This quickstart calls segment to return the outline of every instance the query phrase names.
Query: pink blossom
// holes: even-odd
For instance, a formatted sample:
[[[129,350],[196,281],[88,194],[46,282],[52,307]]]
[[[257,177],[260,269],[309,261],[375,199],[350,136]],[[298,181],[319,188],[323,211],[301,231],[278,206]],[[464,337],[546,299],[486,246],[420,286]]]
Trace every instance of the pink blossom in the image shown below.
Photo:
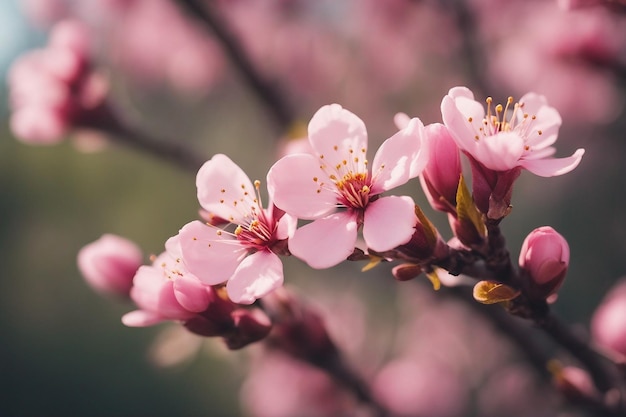
[[[295,227],[295,219],[276,208],[270,203],[267,210],[262,207],[259,191],[260,181],[255,181],[254,185],[242,170],[225,155],[218,154],[204,164],[198,172],[196,181],[199,202],[206,211],[235,225],[236,229],[232,232],[196,221],[189,223],[182,228],[180,232],[183,259],[188,269],[202,280],[205,284],[214,285],[225,283],[229,297],[236,303],[250,304],[282,285],[283,281],[282,263],[277,255],[283,252],[283,241],[289,237]]]
[[[489,55],[488,77],[518,95],[530,90],[540,91],[559,112],[568,125],[583,125],[587,123],[606,124],[615,120],[624,109],[624,97],[619,86],[619,78],[614,70],[620,67],[626,38],[626,20],[604,7],[598,7],[566,13],[558,8],[555,1],[519,1],[507,3],[507,10],[499,10],[492,1],[484,11],[482,28],[488,31],[485,35],[490,46],[486,51]],[[590,3],[590,0],[571,1],[572,7],[576,3]],[[504,27],[494,32],[493,27],[496,22]],[[616,4],[612,1],[605,1],[605,5]]]
[[[593,338],[597,343],[614,351],[626,358],[626,281],[622,280],[607,295],[595,312],[591,321],[591,330]]]
[[[17,137],[27,143],[36,144],[53,144],[61,141],[71,128],[83,125],[88,125],[90,120],[94,118],[103,102],[107,91],[106,83],[101,76],[90,69],[89,46],[87,28],[77,21],[68,20],[58,23],[51,32],[48,46],[44,49],[33,51],[22,56],[14,63],[9,74],[10,100],[12,109],[11,128]]]
[[[79,252],[77,257],[78,267],[86,281],[96,290],[105,293],[124,295],[128,296],[130,291],[135,273],[142,264],[142,250],[133,242],[118,235],[106,234],[97,240],[83,247]]]
[[[396,415],[401,416],[453,417],[462,415],[468,399],[467,389],[459,373],[450,365],[436,358],[427,358],[417,359],[407,357],[395,359],[389,363],[379,372],[374,382],[374,390],[376,395],[386,407]]]
[[[547,104],[545,97],[532,93],[525,94],[518,103],[513,103],[513,99],[509,98],[505,106],[498,105],[492,110],[492,99],[487,97],[487,114],[482,104],[475,100],[472,92],[467,87],[453,87],[443,99],[441,106],[443,120],[460,149],[467,153],[487,169],[500,172],[512,170],[518,166],[540,176],[547,177],[562,175],[571,171],[579,164],[584,153],[584,149],[579,149],[570,157],[557,159],[550,157],[557,151],[552,146],[556,141],[561,121],[559,113]]]
[[[437,210],[447,212],[452,214],[456,214],[456,196],[460,178],[462,171],[459,150],[456,144],[445,126],[438,123],[427,125],[425,132],[429,142],[429,155],[428,162],[420,178],[421,184],[431,206]]]
[[[135,275],[130,295],[139,308],[123,316],[122,321],[126,326],[139,327],[149,326],[167,320],[189,320],[208,308],[211,297],[211,288],[205,285],[195,276],[188,271],[181,260],[179,236],[174,236],[166,241],[166,251],[160,255],[154,260],[152,265],[145,265],[140,267]]]
[[[315,268],[327,268],[339,263],[352,253],[357,237],[358,230],[362,225],[364,238],[368,247],[376,251],[385,251],[407,242],[412,236],[417,219],[414,213],[414,202],[410,197],[400,196],[380,197],[381,193],[403,184],[420,174],[426,163],[427,152],[423,151],[423,125],[419,119],[412,119],[406,127],[383,143],[375,155],[371,170],[366,157],[368,139],[365,125],[357,116],[337,104],[323,106],[313,117],[308,128],[310,142],[315,154],[295,154],[284,157],[271,168],[267,177],[269,192],[277,206],[295,217],[314,221],[296,230],[289,242],[289,251]]]
[[[541,298],[545,298],[556,292],[563,282],[569,265],[570,252],[568,244],[564,237],[549,226],[543,226],[532,231],[525,239],[522,246],[519,257],[519,265],[522,270],[528,273],[530,280],[531,295],[535,295]]]
[[[346,391],[335,383],[326,373],[302,361],[295,360],[286,355],[263,350],[262,355],[254,356],[251,370],[241,388],[240,399],[247,412],[253,417],[290,417],[294,416],[315,417],[328,417],[350,415],[354,415],[355,404]]]

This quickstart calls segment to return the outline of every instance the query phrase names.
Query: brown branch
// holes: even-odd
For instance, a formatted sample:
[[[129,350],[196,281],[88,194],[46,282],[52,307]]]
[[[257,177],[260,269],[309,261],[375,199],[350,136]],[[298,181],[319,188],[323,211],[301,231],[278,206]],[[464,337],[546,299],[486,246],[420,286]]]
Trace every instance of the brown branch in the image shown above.
[[[198,0],[175,0],[181,7],[200,21],[221,43],[224,50],[234,65],[240,72],[244,80],[270,110],[276,122],[281,129],[285,129],[292,125],[295,120],[291,107],[273,84],[263,77],[246,54],[241,44],[231,32],[225,23],[221,21],[215,13],[208,7],[203,6]]]
[[[97,111],[93,112],[88,120],[84,120],[77,128],[81,128],[92,129],[106,134],[111,141],[127,146],[158,158],[191,173],[195,175],[201,166],[208,158],[193,150],[188,147],[182,142],[173,142],[155,138],[148,134],[132,126],[116,114],[113,110],[110,104],[105,102]]]

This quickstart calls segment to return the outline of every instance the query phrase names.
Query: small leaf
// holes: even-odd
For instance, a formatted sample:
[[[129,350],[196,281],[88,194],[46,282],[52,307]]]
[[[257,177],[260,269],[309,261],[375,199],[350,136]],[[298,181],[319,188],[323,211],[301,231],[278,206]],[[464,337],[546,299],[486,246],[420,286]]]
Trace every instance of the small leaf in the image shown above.
[[[461,174],[456,196],[457,203],[457,207],[456,207],[458,219],[461,222],[469,221],[480,235],[484,237],[487,230],[481,214],[475,205],[471,194],[465,182],[463,175]]]
[[[441,282],[436,272],[434,271],[430,271],[432,272],[426,273],[426,277],[429,279],[432,284],[435,291],[439,290],[441,286]]]
[[[437,242],[437,230],[435,227],[426,216],[418,205],[415,205],[415,213],[418,219],[424,228],[425,236],[426,240],[430,247],[434,247]]]
[[[494,304],[511,300],[517,297],[520,293],[520,291],[501,283],[490,281],[480,281],[474,286],[473,293],[474,298],[479,302],[485,304]]]

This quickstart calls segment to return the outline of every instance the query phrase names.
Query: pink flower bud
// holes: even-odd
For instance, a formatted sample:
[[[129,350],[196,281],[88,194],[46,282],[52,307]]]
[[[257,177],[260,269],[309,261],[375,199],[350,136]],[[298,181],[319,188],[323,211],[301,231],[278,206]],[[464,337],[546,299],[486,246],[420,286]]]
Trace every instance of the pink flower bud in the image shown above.
[[[129,240],[112,234],[105,234],[99,239],[85,246],[79,251],[77,259],[78,267],[88,284],[100,292],[128,296],[135,273],[142,264],[143,255],[139,247]]]
[[[626,358],[626,280],[622,280],[619,284],[610,291],[597,309],[592,318],[591,323],[591,332],[594,339],[597,343],[614,351],[621,354]]]
[[[598,398],[598,392],[589,374],[584,370],[580,368],[572,366],[567,366],[555,373],[554,382],[558,390],[564,394],[565,396],[573,401],[579,401],[585,398]]]
[[[420,178],[421,184],[431,206],[436,210],[452,213],[456,213],[456,195],[461,173],[461,165],[458,147],[445,126],[439,123],[435,123],[427,126],[425,130],[429,144],[428,148],[429,154],[428,162]]]
[[[531,296],[539,298],[546,298],[556,292],[561,285],[564,279],[568,268],[570,253],[568,244],[564,237],[549,226],[544,226],[534,230],[528,235],[524,241],[520,252],[519,265],[523,272],[527,274],[529,279],[529,292]]]
[[[253,309],[248,309],[240,308],[233,311],[232,316],[234,321],[235,329],[234,333],[224,339],[229,349],[239,349],[246,346],[251,343],[264,339],[269,333],[272,327],[272,323],[269,317],[261,310],[257,308]]]

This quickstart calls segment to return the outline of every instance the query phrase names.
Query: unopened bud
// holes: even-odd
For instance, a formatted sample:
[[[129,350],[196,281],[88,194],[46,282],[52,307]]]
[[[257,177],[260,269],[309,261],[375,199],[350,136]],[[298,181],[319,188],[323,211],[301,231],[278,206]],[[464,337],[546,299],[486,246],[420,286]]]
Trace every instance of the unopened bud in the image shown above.
[[[142,264],[143,258],[142,252],[136,244],[129,240],[122,237],[110,234],[105,234],[99,239],[83,247],[79,252],[77,258],[78,268],[89,285],[99,292],[125,296],[129,295],[135,273]]]
[[[622,355],[626,362],[626,281],[622,281],[608,293],[594,314],[591,321],[591,332],[594,339],[597,343]]]
[[[443,124],[436,123],[427,126],[425,130],[429,144],[428,148],[429,154],[428,162],[420,177],[421,184],[431,206],[436,210],[452,213],[456,213],[456,197],[459,180],[461,173],[461,166],[459,150],[447,129]]]
[[[233,334],[225,338],[228,348],[233,350],[238,349],[263,339],[268,335],[272,327],[272,323],[269,317],[261,310],[257,308],[251,309],[245,309],[241,308],[233,311],[232,316],[234,322],[235,330]]]
[[[573,402],[582,401],[587,398],[597,398],[599,394],[589,374],[581,368],[570,366],[563,367],[555,361],[551,361],[548,365],[548,369],[552,373],[554,384],[561,393]]]
[[[401,264],[396,266],[392,269],[392,273],[395,279],[399,281],[407,281],[412,279],[418,276],[422,273],[422,269],[419,265],[407,263],[405,264]]]
[[[568,244],[564,237],[549,226],[544,226],[534,230],[528,235],[524,241],[520,252],[519,261],[519,266],[529,279],[528,284],[530,296],[534,298],[540,298],[544,299],[555,293],[563,283],[569,264],[570,252]]]

